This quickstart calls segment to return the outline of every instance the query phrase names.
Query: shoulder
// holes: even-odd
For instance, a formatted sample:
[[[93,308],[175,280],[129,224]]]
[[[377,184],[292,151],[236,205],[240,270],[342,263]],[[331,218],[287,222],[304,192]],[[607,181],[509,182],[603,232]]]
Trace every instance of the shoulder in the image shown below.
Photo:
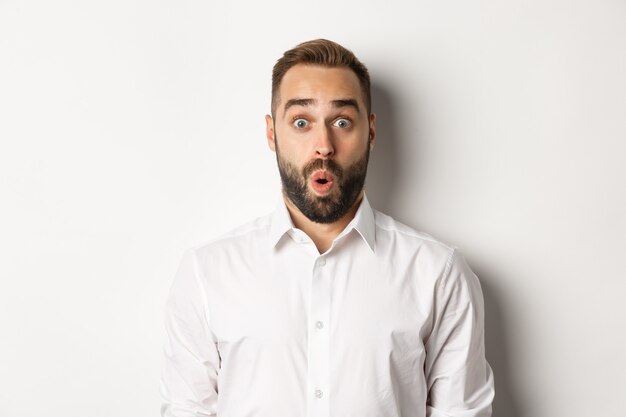
[[[445,243],[429,234],[415,229],[401,222],[386,214],[373,209],[376,228],[376,238],[381,240],[383,244],[394,244],[409,248],[413,248],[415,250],[428,248],[430,250],[446,258],[450,258],[456,250],[456,247]]]
[[[444,242],[424,232],[420,231],[400,222],[385,214],[374,210],[374,214],[376,229],[376,253],[389,262],[391,270],[405,269],[418,272],[416,276],[422,288],[432,288],[435,292],[454,293],[461,291],[469,292],[473,294],[480,294],[480,286],[477,278],[468,265],[462,252],[458,247]]]

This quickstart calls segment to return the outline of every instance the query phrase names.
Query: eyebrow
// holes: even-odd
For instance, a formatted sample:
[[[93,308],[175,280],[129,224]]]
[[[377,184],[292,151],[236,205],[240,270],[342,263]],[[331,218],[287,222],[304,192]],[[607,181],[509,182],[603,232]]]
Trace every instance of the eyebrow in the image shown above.
[[[289,100],[285,103],[284,110],[285,114],[290,107],[295,106],[301,106],[306,107],[317,103],[317,100],[310,98],[295,98]],[[334,108],[351,107],[355,108],[356,111],[359,112],[359,108],[358,103],[355,99],[348,98],[346,99],[342,99],[332,100],[331,102]]]
[[[358,103],[355,99],[341,99],[337,100],[332,100],[333,105],[333,107],[337,108],[346,107],[351,107],[355,108],[356,111],[359,112],[359,108]]]
[[[286,112],[290,107],[295,106],[308,106],[316,103],[316,99],[306,98],[295,98],[287,101],[284,107],[284,112]]]

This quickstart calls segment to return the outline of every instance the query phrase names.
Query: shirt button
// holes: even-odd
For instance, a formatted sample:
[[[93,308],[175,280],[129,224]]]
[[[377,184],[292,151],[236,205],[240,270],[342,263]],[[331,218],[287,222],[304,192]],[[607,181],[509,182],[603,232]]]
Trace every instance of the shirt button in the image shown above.
[[[315,392],[315,397],[318,398],[322,398],[323,394],[323,391],[319,389],[316,389]]]
[[[318,262],[318,265],[323,266],[326,264],[326,260],[324,258],[320,258]]]
[[[317,321],[315,325],[317,329],[322,329],[324,326],[323,322],[321,321]]]

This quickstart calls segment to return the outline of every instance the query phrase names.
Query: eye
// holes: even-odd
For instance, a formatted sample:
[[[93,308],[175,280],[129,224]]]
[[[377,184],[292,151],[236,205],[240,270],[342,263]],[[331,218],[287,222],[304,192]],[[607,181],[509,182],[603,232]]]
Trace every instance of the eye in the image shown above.
[[[343,118],[339,118],[341,119],[337,119],[333,124],[333,126],[338,127],[343,129],[347,128],[351,126],[351,122],[349,119]]]
[[[293,126],[299,129],[303,129],[307,127],[308,125],[308,121],[302,118],[297,118],[292,122]]]

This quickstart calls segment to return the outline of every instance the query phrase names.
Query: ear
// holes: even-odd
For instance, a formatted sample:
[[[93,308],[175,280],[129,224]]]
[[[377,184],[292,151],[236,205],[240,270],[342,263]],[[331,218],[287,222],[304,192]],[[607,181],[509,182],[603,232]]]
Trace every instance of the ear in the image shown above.
[[[369,119],[369,141],[370,151],[374,146],[376,135],[376,115],[373,113],[371,113]]]
[[[275,137],[273,121],[272,117],[270,115],[266,115],[265,117],[266,125],[266,136],[269,148],[274,152],[275,152]]]

